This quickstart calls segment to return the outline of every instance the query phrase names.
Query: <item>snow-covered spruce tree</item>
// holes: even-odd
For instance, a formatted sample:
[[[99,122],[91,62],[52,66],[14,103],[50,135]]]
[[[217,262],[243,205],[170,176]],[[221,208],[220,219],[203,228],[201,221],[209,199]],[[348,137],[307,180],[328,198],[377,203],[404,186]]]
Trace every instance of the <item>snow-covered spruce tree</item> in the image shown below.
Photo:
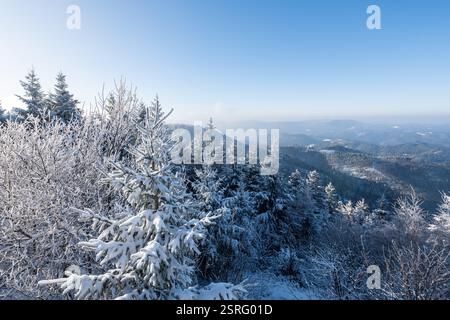
[[[258,214],[258,207],[256,193],[262,189],[256,190],[260,176],[258,175],[253,175],[256,181],[251,182],[249,172],[255,170],[250,166],[235,165],[231,166],[226,166],[225,183],[224,185],[225,193],[229,195],[225,197],[224,204],[231,209],[230,216],[223,222],[228,225],[228,234],[229,234],[226,248],[230,249],[229,254],[233,253],[237,260],[241,261],[237,268],[241,267],[245,264],[246,260],[256,259],[264,244],[261,238],[257,233],[256,215]]]
[[[295,194],[300,194],[304,193],[304,185],[303,181],[304,181],[300,172],[297,168],[296,170],[291,173],[288,179],[288,183],[291,187],[293,192],[297,193]]]
[[[201,205],[202,209],[206,212],[212,212],[217,210],[221,208],[223,199],[222,179],[218,177],[217,172],[213,167],[208,165],[204,165],[201,169],[196,169],[195,171],[196,179],[193,184],[194,190],[198,197],[201,201]]]
[[[306,180],[306,202],[309,203],[307,213],[309,219],[311,224],[312,230],[315,233],[319,232],[325,227],[328,222],[330,218],[329,210],[327,202],[327,195],[323,187],[320,183],[320,174],[316,171],[312,171],[308,173]]]
[[[203,264],[210,263],[207,267],[211,272],[201,275],[214,280],[239,282],[245,267],[255,265],[254,261],[259,255],[259,247],[263,246],[261,239],[257,239],[256,223],[255,218],[258,211],[255,196],[256,191],[261,191],[262,185],[259,185],[260,174],[247,165],[230,164],[228,165],[214,165],[208,169],[205,165],[202,170],[198,171],[199,176],[195,175],[193,184],[197,190],[211,190],[215,195],[217,208],[211,207],[218,210],[220,216],[210,228],[211,242],[215,247],[215,251],[205,252],[203,258],[208,257],[207,261],[202,261]],[[196,197],[202,201],[212,193],[206,192],[203,196],[196,191]],[[213,171],[213,175],[202,171],[205,171]],[[252,171],[253,175],[248,172]],[[204,265],[201,270],[204,270]]]
[[[31,115],[38,118],[42,118],[45,114],[47,107],[45,96],[43,92],[38,78],[33,67],[26,77],[26,81],[20,81],[20,83],[23,88],[25,92],[24,96],[16,96],[25,104],[26,108],[25,110],[19,109],[17,111],[21,117],[25,118]]]
[[[288,209],[292,218],[290,224],[292,228],[294,236],[299,240],[308,240],[312,233],[311,223],[312,217],[310,217],[312,202],[307,191],[306,180],[297,168],[288,178],[288,186],[289,190],[288,195],[289,207]]]
[[[342,216],[346,218],[351,222],[360,226],[370,222],[369,217],[367,204],[365,203],[364,199],[357,201],[354,206],[351,200],[345,203],[339,203],[338,209],[338,213],[342,214]]]
[[[249,249],[251,247],[248,235],[250,229],[244,227],[250,212],[249,206],[244,199],[248,192],[244,189],[251,183],[243,184],[242,180],[245,166],[223,166],[206,164],[196,171],[192,185],[196,196],[201,203],[202,210],[220,216],[209,229],[210,240],[202,243],[202,253],[199,260],[199,269],[202,278],[223,281],[240,281],[240,272],[245,264]],[[211,117],[207,125],[207,130],[217,130]],[[203,141],[204,153],[212,141]],[[219,175],[218,170],[226,171]]]
[[[104,156],[114,161],[123,161],[129,154],[126,150],[129,146],[136,143],[137,137],[136,123],[141,123],[145,116],[145,106],[141,100],[137,97],[135,89],[131,86],[129,89],[124,79],[115,84],[114,90],[106,94],[102,92],[96,101],[95,109],[92,115],[99,123],[103,133],[103,152]]]
[[[66,77],[61,71],[56,78],[56,83],[54,89],[54,93],[50,93],[48,97],[48,108],[50,113],[50,117],[55,117],[66,123],[70,121],[76,121],[80,119],[81,113],[77,106],[79,102],[73,96],[68,90],[68,86],[66,81]]]
[[[320,176],[318,172],[314,170],[314,171],[309,172],[306,181],[308,187],[308,191],[310,194],[313,204],[315,208],[315,214],[324,214],[324,212],[327,208],[326,202],[327,196],[325,192],[324,188],[320,183]]]
[[[285,187],[282,182],[280,176],[276,175],[272,175],[270,176],[261,176],[264,193],[258,192],[256,198],[259,211],[256,220],[259,222],[258,227],[260,234],[266,242],[265,250],[271,251],[273,250],[277,251],[285,245],[294,241],[293,236],[290,213],[287,210],[286,192]]]
[[[248,246],[255,249],[249,254],[256,259],[264,254],[270,254],[284,246],[295,241],[294,232],[297,226],[294,221],[298,216],[294,218],[288,206],[288,190],[281,180],[280,175],[275,175],[265,176],[260,174],[260,167],[257,165],[248,165],[239,169],[239,175],[234,179],[237,183],[233,197],[239,216],[245,223],[241,224],[248,232],[247,240]]]
[[[384,194],[377,200],[375,209],[372,211],[371,215],[371,219],[373,223],[377,226],[389,225],[393,218],[393,213],[387,200],[385,195]]]
[[[325,188],[326,198],[328,210],[329,213],[331,214],[335,213],[338,205],[338,198],[335,187],[334,187],[332,183],[330,182]]]
[[[118,163],[114,165],[115,169],[109,174],[107,179],[127,200],[127,206],[113,218],[89,211],[82,212],[85,218],[90,217],[94,219],[101,233],[98,238],[79,244],[85,249],[95,251],[104,272],[97,275],[88,275],[70,274],[67,278],[43,282],[60,284],[65,293],[74,291],[76,299],[193,299],[205,297],[206,292],[211,299],[228,299],[237,298],[246,291],[242,287],[229,284],[212,284],[204,288],[195,287],[195,256],[199,254],[198,241],[205,239],[207,226],[217,217],[201,212],[192,195],[187,192],[184,178],[171,163],[169,155],[172,144],[163,121],[169,116],[164,114],[157,99],[147,110],[145,121],[137,126],[140,136],[140,143],[135,147],[131,147],[129,151],[133,161],[129,166]]]
[[[192,185],[197,199],[200,201],[200,208],[203,212],[212,213],[215,215],[220,215],[222,220],[225,217],[221,216],[226,213],[227,208],[223,207],[223,193],[221,187],[221,179],[217,176],[217,172],[209,165],[205,165],[200,169],[195,169],[195,180]],[[213,230],[222,227],[221,219],[217,219],[215,225],[210,227],[211,233],[211,241],[206,241],[202,246],[202,253],[198,262],[199,264],[199,270],[203,277],[208,277],[213,278],[219,275],[216,271],[215,263],[217,259],[225,259],[226,257],[219,255],[217,246],[220,239],[215,238],[215,233],[219,230]]]
[[[248,248],[250,244],[246,242],[248,231],[242,224],[245,219],[237,214],[238,199],[233,197],[229,198],[224,197],[223,188],[224,188],[222,179],[218,176],[217,172],[212,166],[204,165],[202,169],[196,170],[196,179],[193,184],[196,196],[201,202],[201,207],[204,212],[209,212],[221,218],[216,219],[214,225],[209,226],[209,241],[205,241],[202,245],[202,253],[199,260],[199,270],[203,278],[224,281],[232,281],[239,280],[237,275],[242,267]]]
[[[5,119],[5,110],[3,109],[1,101],[0,102],[0,123],[4,121]]]

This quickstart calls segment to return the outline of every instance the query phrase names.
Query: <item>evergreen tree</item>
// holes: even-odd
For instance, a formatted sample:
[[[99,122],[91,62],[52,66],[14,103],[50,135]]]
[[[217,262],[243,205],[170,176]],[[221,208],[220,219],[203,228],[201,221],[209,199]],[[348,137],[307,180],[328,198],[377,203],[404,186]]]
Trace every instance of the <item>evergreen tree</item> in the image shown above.
[[[327,199],[328,208],[328,212],[332,214],[332,213],[336,212],[337,207],[338,203],[338,198],[336,192],[336,190],[332,183],[331,182],[325,187],[325,191]]]
[[[205,165],[200,169],[196,169],[195,172],[196,176],[196,180],[193,184],[194,190],[201,201],[203,210],[207,212],[211,212],[216,210],[220,208],[223,200],[223,191],[221,187],[222,179],[218,177],[217,172],[211,167],[213,166]]]
[[[207,129],[212,130],[216,129],[215,125],[214,124],[213,119],[211,116],[207,125]]]
[[[257,232],[258,224],[255,219],[259,211],[260,204],[257,196],[264,194],[265,192],[258,169],[252,166],[242,165],[226,165],[222,166],[218,166],[218,175],[221,180],[221,185],[220,192],[223,197],[221,218],[215,221],[217,223],[210,229],[214,230],[214,238],[217,245],[217,251],[219,255],[215,265],[220,266],[218,274],[226,280],[231,276],[236,276],[243,265],[250,262],[258,257],[260,250],[264,245],[262,242],[257,240]]]
[[[44,94],[41,88],[40,84],[39,79],[36,75],[34,68],[26,75],[26,81],[20,81],[20,83],[23,88],[25,92],[24,96],[17,96],[26,106],[26,110],[18,110],[20,116],[25,117],[30,116],[40,117],[44,117],[47,107]]]
[[[5,119],[5,110],[3,109],[1,101],[0,102],[0,122],[4,121]]]
[[[67,123],[70,121],[76,121],[80,119],[81,115],[80,111],[77,107],[78,102],[68,90],[68,86],[66,80],[66,76],[61,72],[57,75],[56,82],[54,89],[54,93],[49,94],[48,107],[50,112],[50,116],[60,119],[65,123]]]
[[[310,211],[312,222],[313,230],[318,233],[327,222],[330,217],[329,214],[329,210],[327,204],[327,196],[323,187],[320,183],[320,174],[316,171],[311,171],[308,175],[306,181],[306,192],[307,198],[311,203],[311,211]]]
[[[300,171],[297,169],[293,172],[292,172],[288,179],[290,209],[289,207],[291,218],[291,227],[296,238],[300,240],[308,240],[312,233],[312,219],[311,215],[312,207],[312,203],[308,193],[307,192],[306,179],[302,176]]]
[[[320,176],[318,172],[314,170],[314,171],[309,172],[307,177],[306,182],[311,199],[313,201],[313,205],[317,208],[314,209],[318,210],[321,210],[326,208],[326,192],[325,194],[324,189],[320,184]],[[315,212],[318,213],[317,211]]]
[[[379,225],[379,226],[387,223],[391,221],[393,217],[392,211],[390,209],[386,198],[384,194],[377,200],[376,207],[372,212],[371,215],[371,220],[374,224]]]
[[[286,189],[278,175],[264,176],[251,174],[260,178],[259,189],[254,195],[257,210],[258,208],[256,219],[258,223],[257,225],[259,234],[264,240],[262,242],[263,246],[262,250],[279,250],[281,246],[292,241],[291,221],[287,207]]]
[[[354,206],[352,200],[345,203],[339,203],[338,212],[351,221],[351,222],[362,226],[367,223],[370,223],[370,217],[368,213],[368,209],[367,205],[364,200],[358,200]]]
[[[106,118],[109,120],[113,120],[118,112],[121,111],[119,110],[121,109],[116,107],[117,103],[117,100],[115,94],[111,92],[107,97],[106,100],[104,107],[104,108],[106,112]]]
[[[202,253],[199,260],[199,270],[203,278],[226,281],[229,281],[229,275],[233,272],[237,262],[244,252],[242,241],[245,230],[239,226],[229,201],[225,199],[222,187],[222,180],[212,166],[204,165],[201,169],[195,170],[196,176],[193,187],[198,200],[200,200],[201,210],[219,217],[212,226],[209,227],[209,241],[205,241],[202,246]]]
[[[305,180],[298,169],[297,169],[293,172],[292,172],[288,179],[288,184],[290,188],[290,197],[293,205],[295,209],[299,209],[304,210],[306,206],[305,200],[306,190]]]

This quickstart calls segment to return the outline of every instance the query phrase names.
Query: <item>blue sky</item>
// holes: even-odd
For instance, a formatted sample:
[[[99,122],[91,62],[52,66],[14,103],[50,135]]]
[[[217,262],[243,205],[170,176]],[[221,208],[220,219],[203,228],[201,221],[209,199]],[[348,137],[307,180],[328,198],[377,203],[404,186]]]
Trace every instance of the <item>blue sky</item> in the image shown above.
[[[450,114],[450,1],[362,0],[267,1],[263,0],[167,0],[163,1],[117,0],[0,0],[0,99],[6,107],[21,106],[13,94],[22,93],[19,82],[33,65],[46,90],[50,89],[59,70],[67,74],[70,87],[79,99],[89,105],[103,86],[110,89],[114,80],[123,77],[138,87],[139,94],[147,101],[158,93],[164,105],[176,109],[171,121],[184,122],[207,119],[210,115],[225,120],[298,120],[314,117],[358,117],[382,115]],[[382,14],[382,30],[368,30],[366,26],[366,10],[369,4],[380,5]],[[81,30],[75,31],[66,29],[66,8],[71,4],[80,5],[82,17]]]

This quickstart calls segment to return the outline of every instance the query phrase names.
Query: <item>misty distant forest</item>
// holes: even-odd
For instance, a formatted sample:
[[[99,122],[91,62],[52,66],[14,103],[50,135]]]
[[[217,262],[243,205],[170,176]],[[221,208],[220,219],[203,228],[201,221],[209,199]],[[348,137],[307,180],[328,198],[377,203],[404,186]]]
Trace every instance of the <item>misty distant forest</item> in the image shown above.
[[[17,93],[24,107],[0,106],[0,299],[13,299],[336,299],[340,300],[403,299],[450,299],[450,125],[440,123],[368,123],[351,120],[333,120],[269,123],[240,123],[236,127],[279,128],[281,133],[280,170],[276,175],[259,175],[259,165],[216,164],[212,165],[174,165],[168,155],[177,142],[171,139],[171,131],[186,124],[169,124],[171,109],[163,105],[164,97],[142,102],[137,92],[123,81],[119,81],[111,92],[102,92],[88,113],[71,93],[64,74],[60,73],[51,92],[44,92],[33,69],[21,83],[24,92]],[[208,127],[220,130],[221,119],[212,119]],[[373,267],[379,268],[381,279],[371,281]]]

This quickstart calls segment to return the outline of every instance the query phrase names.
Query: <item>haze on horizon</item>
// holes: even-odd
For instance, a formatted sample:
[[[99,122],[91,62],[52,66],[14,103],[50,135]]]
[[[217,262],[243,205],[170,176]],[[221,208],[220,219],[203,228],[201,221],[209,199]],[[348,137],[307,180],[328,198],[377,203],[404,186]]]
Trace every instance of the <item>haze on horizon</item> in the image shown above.
[[[312,1],[186,1],[103,0],[53,1],[0,0],[0,99],[5,108],[21,106],[15,95],[23,92],[19,84],[31,67],[35,68],[44,90],[51,90],[56,74],[61,70],[67,75],[70,89],[85,106],[89,105],[103,86],[111,89],[114,80],[123,77],[138,87],[138,94],[148,102],[158,93],[164,106],[175,109],[171,122],[190,123],[195,120],[207,120],[210,116],[223,121],[299,121],[303,119],[332,118],[369,119],[405,116],[420,119],[425,115],[436,118],[450,115],[450,3],[446,1],[371,1],[357,0],[335,1],[328,0]],[[368,30],[366,26],[367,8],[371,4],[379,5],[382,13],[382,30]],[[81,8],[81,30],[68,30],[66,9],[73,3]]]

